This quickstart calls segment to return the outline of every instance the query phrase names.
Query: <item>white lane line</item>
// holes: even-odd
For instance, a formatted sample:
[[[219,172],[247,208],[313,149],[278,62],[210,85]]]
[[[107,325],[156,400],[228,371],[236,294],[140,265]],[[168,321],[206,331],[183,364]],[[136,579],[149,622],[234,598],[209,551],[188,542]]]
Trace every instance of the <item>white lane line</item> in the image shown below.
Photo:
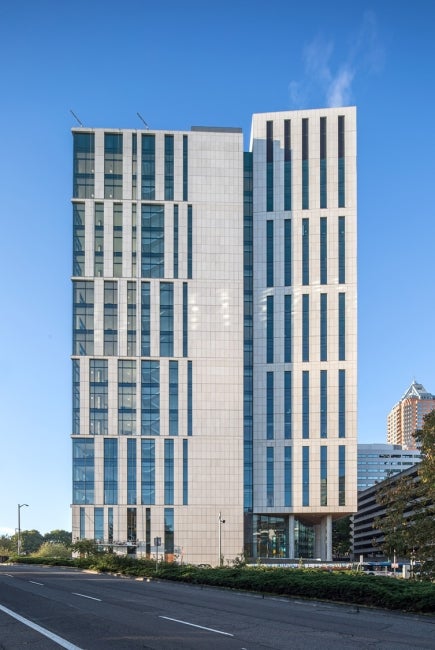
[[[90,599],[101,602],[101,599],[97,598],[82,594],[81,593],[73,592],[73,595],[75,595],[89,599]]]
[[[159,618],[165,619],[171,621],[190,626],[208,631],[228,636],[232,637],[235,635],[228,633],[218,630],[198,625],[188,622],[168,617],[164,616],[159,616]]]
[[[68,650],[82,650],[82,649],[59,636],[40,626],[1,605],[0,606],[0,610],[27,626],[33,629],[43,635],[47,637],[51,640],[56,643],[60,646]]]
[[[31,583],[37,585],[44,586],[44,584],[42,583],[30,580],[29,579],[29,583]]]

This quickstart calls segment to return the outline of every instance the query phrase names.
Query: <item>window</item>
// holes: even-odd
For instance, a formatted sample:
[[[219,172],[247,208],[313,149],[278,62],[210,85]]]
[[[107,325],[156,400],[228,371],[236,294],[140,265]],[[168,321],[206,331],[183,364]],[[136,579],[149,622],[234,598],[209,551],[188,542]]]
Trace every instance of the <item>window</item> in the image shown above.
[[[327,370],[321,370],[320,373],[320,438],[327,438],[327,430],[328,408],[328,403]]]
[[[338,116],[338,207],[345,207],[345,116]]]
[[[107,360],[100,360],[90,359],[89,401],[90,399],[89,415],[90,435],[108,435],[108,364]]]
[[[273,121],[267,121],[266,124],[266,208],[268,212],[273,211],[274,207],[274,193],[273,189],[274,181],[273,158]]]
[[[95,542],[103,543],[104,539],[104,509],[100,507],[96,507],[98,508],[94,508],[94,538]]]
[[[118,440],[115,438],[104,438],[104,504],[117,504],[118,500]]]
[[[141,503],[144,505],[155,505],[155,440],[143,439],[141,442]]]
[[[274,505],[274,447],[267,447],[266,450],[267,454],[266,459],[266,504],[268,508]]]
[[[141,356],[150,356],[151,337],[150,322],[151,324],[150,301],[150,282],[142,282],[141,285]]]
[[[141,410],[141,434],[145,436],[154,436],[160,434],[160,372],[159,361],[141,361],[142,367],[141,387],[142,391]]]
[[[178,279],[179,267],[179,214],[178,205],[174,205],[173,212],[173,277]]]
[[[136,435],[136,392],[137,388],[136,377],[136,361],[132,360],[118,360],[118,435]]]
[[[345,325],[346,324],[345,317],[345,293],[339,293],[339,330],[339,360],[344,361],[346,356],[345,351],[346,328]]]
[[[73,336],[73,355],[92,355],[94,352],[94,285],[92,281],[75,281],[73,284],[73,319],[74,323]]]
[[[328,258],[327,247],[327,217],[321,217],[320,220],[320,284],[327,284],[327,262]]]
[[[79,512],[80,525],[80,529],[79,538],[81,539],[85,539],[86,537],[86,512],[84,507],[80,507]]]
[[[345,244],[345,217],[339,217],[338,220],[338,269],[339,283],[344,285],[345,281],[345,251],[346,253]]]
[[[136,508],[127,508],[127,541],[132,542],[137,542],[137,513]]]
[[[274,283],[274,240],[273,242],[274,234],[274,224],[272,220],[268,220],[266,223],[266,272],[267,287],[272,287]]]
[[[73,276],[81,276],[85,275],[85,207],[84,203],[74,203],[73,206]]]
[[[160,356],[173,356],[174,352],[174,308],[173,285],[172,283],[162,282],[160,285]]]
[[[142,256],[141,273],[142,277],[155,278],[160,278],[164,277],[164,205],[154,205],[142,204]]]
[[[117,355],[118,337],[118,326],[117,322],[118,316],[118,299],[117,282],[105,281],[104,284],[104,355]]]
[[[94,439],[92,438],[86,440],[74,438],[72,442],[73,446],[73,503],[79,505],[90,504],[94,504]]]
[[[142,134],[142,181],[141,198],[144,200],[155,200],[155,136],[151,134]]]
[[[338,449],[339,455],[339,475],[338,479],[339,497],[339,506],[343,506],[346,505],[346,458],[345,454],[346,450],[344,445],[340,445]]]
[[[310,506],[310,495],[309,491],[310,483],[310,450],[308,446],[303,446],[302,449],[302,506]]]
[[[113,209],[113,277],[122,277],[122,243],[123,233],[122,222],[123,218],[122,209],[122,204],[114,204]]]
[[[173,556],[174,552],[174,512],[173,508],[164,508],[164,541],[165,557]]]
[[[302,285],[309,285],[309,220],[305,217],[302,221]]]
[[[320,120],[320,209],[327,208],[327,127],[327,117],[321,117]]]
[[[165,163],[164,172],[164,188],[165,200],[173,201],[174,197],[174,135],[164,135],[164,154],[165,158],[164,165]]]
[[[188,357],[188,283],[183,281],[183,357]]]
[[[188,493],[189,477],[189,459],[188,440],[183,438],[183,505],[188,505],[189,501],[188,497],[189,491]]]
[[[327,462],[327,454],[328,450],[327,446],[322,445],[320,448],[320,506],[327,506],[327,485],[328,481]]]
[[[188,136],[183,134],[183,201],[188,201]]]
[[[289,446],[285,446],[284,449],[284,503],[285,507],[292,507],[292,448]]]
[[[174,436],[178,435],[179,422],[178,403],[179,396],[178,394],[179,390],[178,385],[178,361],[169,361],[169,435]]]
[[[308,119],[304,118],[302,121],[302,209],[309,209],[309,142]]]
[[[326,293],[320,294],[320,361],[327,361],[327,347],[328,319],[328,296]]]
[[[273,363],[274,359],[274,296],[267,296],[266,301],[266,363]]]
[[[344,438],[346,435],[346,370],[339,370],[339,438]]]
[[[131,267],[132,269],[131,273],[132,277],[136,277],[137,265],[137,208],[136,204],[132,204],[132,232],[131,241],[132,259],[132,263]]]
[[[104,203],[95,203],[94,210],[94,275],[101,278],[104,274]]]
[[[291,120],[284,120],[284,210],[289,212],[292,208],[292,193],[291,189],[292,179],[292,171],[291,167],[292,163],[291,154]]]
[[[131,197],[134,201],[137,197],[137,134],[133,133],[132,136],[132,195]]]
[[[122,199],[122,183],[123,179],[122,175],[123,167],[123,135],[119,133],[105,133],[104,138],[104,199]]]
[[[94,197],[95,142],[93,133],[87,133],[79,132],[73,134],[73,197],[81,199],[90,198]]]
[[[188,361],[187,368],[187,432],[190,437],[193,433],[193,381],[192,374],[193,376],[192,365],[192,361]]]
[[[80,435],[80,360],[73,360],[72,363],[72,435]]]
[[[303,439],[308,439],[310,434],[309,427],[310,423],[309,418],[310,403],[309,382],[309,371],[303,371],[302,374],[302,435]]]
[[[309,311],[309,294],[303,294],[302,297],[302,362],[309,362]]]
[[[190,280],[192,278],[193,266],[193,219],[192,206],[188,204],[187,221],[187,276]]]
[[[167,505],[174,505],[174,440],[170,439],[165,439],[164,442],[164,503]]]
[[[137,501],[137,490],[136,486],[137,480],[137,452],[136,454],[137,441],[133,438],[129,438],[127,441],[127,503],[131,505],[136,505]]]
[[[292,295],[285,295],[284,298],[284,363],[292,363]]]
[[[284,222],[284,282],[285,286],[291,286],[292,282],[292,223],[291,219],[285,219]]]
[[[136,356],[136,320],[137,310],[136,303],[137,305],[136,296],[136,282],[132,281],[127,282],[127,356]]]
[[[284,439],[292,439],[292,375],[291,371],[285,371],[284,374]]]
[[[273,372],[267,372],[267,393],[266,400],[267,404],[266,409],[266,436],[268,440],[272,440],[274,437],[274,377]]]

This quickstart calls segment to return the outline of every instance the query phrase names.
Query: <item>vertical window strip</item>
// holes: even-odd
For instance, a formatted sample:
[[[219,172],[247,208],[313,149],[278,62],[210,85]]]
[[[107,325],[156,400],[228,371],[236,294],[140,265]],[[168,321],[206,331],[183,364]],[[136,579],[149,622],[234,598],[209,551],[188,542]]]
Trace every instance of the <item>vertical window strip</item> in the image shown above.
[[[94,180],[95,158],[95,138],[94,133],[86,133],[81,132],[73,134],[73,197],[81,199],[90,198],[94,198]]]
[[[274,359],[274,296],[267,296],[266,301],[266,363],[273,363]]]
[[[131,198],[136,201],[137,197],[137,134],[133,132],[132,137],[132,194]]]
[[[310,332],[309,323],[309,294],[303,294],[302,299],[302,362],[309,362],[309,336]]]
[[[132,264],[131,271],[132,277],[136,277],[137,269],[137,207],[135,203],[132,206],[132,237],[131,241],[132,259]]]
[[[345,318],[346,314],[345,301],[345,293],[340,292],[338,298],[339,296],[339,319],[338,317],[339,325],[339,360],[344,361],[346,357],[345,343],[346,337],[346,323]]]
[[[284,363],[292,363],[292,295],[285,295],[284,298]]]
[[[284,448],[284,503],[285,507],[289,507],[293,506],[292,499],[292,447],[286,445]]]
[[[72,435],[80,435],[80,360],[73,360],[72,363]]]
[[[113,277],[122,277],[122,253],[123,231],[123,217],[122,204],[116,203],[113,207]]]
[[[346,505],[346,449],[344,445],[340,445],[338,449],[339,455],[339,473],[338,480],[339,502],[339,506],[343,506]]]
[[[266,447],[267,454],[266,459],[266,502],[268,508],[274,505],[274,447]]]
[[[183,201],[188,201],[188,136],[183,134]]]
[[[147,436],[154,436],[160,434],[160,370],[159,361],[142,361],[141,378],[141,434]]]
[[[188,361],[187,368],[187,432],[188,436],[193,436],[193,380],[192,361]]]
[[[266,124],[266,209],[268,213],[274,210],[274,193],[273,189],[274,181],[273,158],[273,121],[267,121]]]
[[[73,439],[73,468],[72,472],[73,476],[73,504],[94,504],[94,489],[95,471],[94,460],[95,456],[94,449],[94,438],[89,438],[88,440],[78,439]]]
[[[292,211],[292,171],[291,148],[291,120],[284,120],[284,211]]]
[[[79,514],[79,538],[81,539],[85,539],[86,537],[86,512],[84,507],[80,507]]]
[[[321,117],[320,120],[320,208],[322,209],[327,208],[327,138],[327,117]]]
[[[117,355],[118,347],[118,287],[117,282],[105,281],[104,284],[104,355],[111,356]]]
[[[292,219],[285,219],[284,222],[284,282],[285,286],[291,286],[292,282]]]
[[[320,220],[320,284],[327,284],[327,263],[328,259],[327,246],[327,217],[321,217]]]
[[[177,436],[179,432],[179,407],[178,403],[179,397],[178,374],[178,361],[171,361],[169,363],[169,436]]]
[[[129,438],[127,441],[127,504],[132,505],[136,505],[137,501],[137,442],[135,438]]]
[[[108,435],[108,361],[91,359],[90,364],[89,399],[89,413],[90,435]]]
[[[284,438],[287,440],[292,438],[292,371],[284,371]]]
[[[338,116],[338,207],[345,207],[345,116]]]
[[[274,440],[274,376],[273,372],[267,372],[267,383],[266,406],[266,436],[267,440]]]
[[[346,438],[346,371],[342,368],[339,372],[339,406],[338,410],[339,422],[339,438]]]
[[[141,225],[141,241],[142,245],[141,268],[141,276],[147,278],[164,278],[164,205],[144,204],[141,207],[142,220]]]
[[[345,277],[345,256],[346,252],[345,231],[345,217],[341,215],[338,219],[338,268],[339,284],[344,284],[346,280]]]
[[[302,221],[302,285],[309,285],[309,219],[305,218]]]
[[[308,119],[304,118],[302,121],[302,209],[309,209],[309,140]]]
[[[188,505],[189,501],[189,494],[188,490],[189,480],[188,482],[189,476],[189,455],[188,440],[183,438],[183,505]]]
[[[327,486],[328,482],[327,461],[327,456],[328,450],[327,446],[322,445],[320,448],[320,506],[327,506]]]
[[[109,506],[108,511],[108,544],[112,544],[114,539],[113,535],[114,529],[113,508]]]
[[[165,200],[173,201],[174,197],[174,136],[165,134],[164,139],[164,192]]]
[[[174,355],[174,306],[173,283],[161,282],[160,285],[160,356],[165,356],[169,357]]]
[[[104,198],[118,200],[123,198],[122,194],[123,172],[123,133],[104,133]]]
[[[118,438],[106,438],[104,441],[104,504],[118,504]]]
[[[302,435],[303,439],[308,439],[310,436],[310,401],[309,378],[309,371],[303,371],[302,374]]]
[[[101,203],[95,203],[94,208],[94,275],[101,278],[104,274],[104,205]]]
[[[150,284],[149,282],[142,282],[141,285],[141,356],[146,357],[150,357],[151,337],[151,307]]]
[[[178,279],[179,267],[179,212],[178,205],[174,205],[173,218],[173,277]]]
[[[271,220],[267,220],[266,223],[266,281],[267,287],[272,287],[274,283],[274,222]]]
[[[136,327],[137,303],[136,296],[136,282],[130,280],[127,284],[127,356],[136,356],[136,336],[137,332]]]
[[[174,508],[164,508],[164,539],[165,559],[168,561],[173,561],[174,547]]]
[[[142,159],[141,198],[144,200],[155,200],[155,136],[152,134],[142,134]]]
[[[73,281],[73,355],[93,355],[94,351],[94,283],[91,281]]]
[[[328,397],[327,374],[327,370],[321,370],[320,373],[320,438],[327,438],[328,433],[327,429],[328,411]]]
[[[326,293],[320,294],[320,361],[327,361],[328,353],[327,355],[328,347],[328,338],[327,334],[328,328],[328,296]]]
[[[145,539],[146,557],[150,559],[151,549],[151,508],[145,508]]]
[[[137,386],[136,379],[136,361],[132,360],[118,359],[118,435],[136,435],[136,390]]]
[[[96,507],[94,510],[94,542],[102,544],[104,541],[104,508],[100,507]]]
[[[192,279],[193,267],[193,220],[192,205],[188,205],[187,220],[187,275],[188,279]]]
[[[74,203],[73,206],[73,276],[79,277],[80,276],[84,276],[85,272],[85,203]]]
[[[303,446],[302,449],[302,506],[309,506],[310,504],[310,448],[307,446]]]
[[[174,505],[174,440],[170,439],[165,439],[164,442],[164,501],[165,505]]]
[[[143,439],[141,442],[141,503],[144,505],[155,505],[155,440]]]
[[[188,357],[188,283],[183,281],[183,357]]]
[[[127,542],[137,542],[137,512],[136,508],[129,507],[127,510]]]

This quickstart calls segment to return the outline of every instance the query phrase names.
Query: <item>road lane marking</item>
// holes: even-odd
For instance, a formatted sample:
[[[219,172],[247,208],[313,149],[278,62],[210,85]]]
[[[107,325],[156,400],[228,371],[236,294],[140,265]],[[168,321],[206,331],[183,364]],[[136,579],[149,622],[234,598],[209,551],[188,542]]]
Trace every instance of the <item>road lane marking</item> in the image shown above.
[[[74,595],[80,596],[85,598],[90,599],[101,602],[101,599],[93,597],[79,593],[75,592],[73,592],[73,596]]]
[[[36,585],[44,586],[44,584],[42,583],[30,580],[29,582]]]
[[[1,605],[0,606],[0,610],[27,626],[33,629],[41,634],[45,636],[62,647],[68,650],[82,650],[82,649],[59,636],[40,626]]]
[[[168,617],[164,616],[159,616],[159,619],[160,618],[171,621],[190,626],[212,632],[232,637],[235,635],[229,633],[211,628],[198,625],[188,622]]]

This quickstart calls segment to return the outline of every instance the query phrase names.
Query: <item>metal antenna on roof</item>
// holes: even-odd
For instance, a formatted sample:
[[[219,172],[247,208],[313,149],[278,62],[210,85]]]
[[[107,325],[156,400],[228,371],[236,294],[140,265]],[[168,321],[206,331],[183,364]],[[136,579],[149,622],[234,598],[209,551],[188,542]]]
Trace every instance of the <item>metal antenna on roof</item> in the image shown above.
[[[144,119],[138,111],[137,114],[137,115],[141,121],[142,121],[145,126],[146,129],[149,130],[149,126],[148,125]]]
[[[73,111],[74,110],[70,109],[70,112],[76,120],[81,127],[83,127],[84,126],[80,119],[78,117]]]

